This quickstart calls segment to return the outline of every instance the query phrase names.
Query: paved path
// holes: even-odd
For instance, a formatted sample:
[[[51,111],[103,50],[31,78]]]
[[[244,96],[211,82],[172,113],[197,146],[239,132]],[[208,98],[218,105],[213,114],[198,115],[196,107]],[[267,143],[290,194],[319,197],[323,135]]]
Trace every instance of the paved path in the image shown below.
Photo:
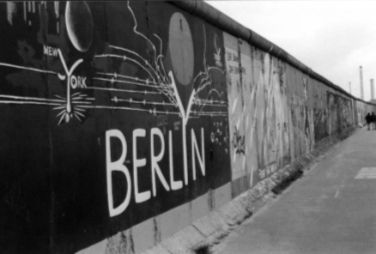
[[[318,163],[299,180],[275,200],[270,203],[227,238],[217,252],[221,253],[276,254],[376,254],[376,132],[362,129],[330,150],[326,157]],[[375,167],[373,170],[365,167]],[[362,179],[356,179],[357,175]]]

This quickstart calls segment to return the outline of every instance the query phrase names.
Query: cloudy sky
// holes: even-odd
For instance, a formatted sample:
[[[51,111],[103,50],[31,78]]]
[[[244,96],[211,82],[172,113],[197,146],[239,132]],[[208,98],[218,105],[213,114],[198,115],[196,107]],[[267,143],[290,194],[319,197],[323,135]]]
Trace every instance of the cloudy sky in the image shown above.
[[[351,82],[351,93],[358,97],[360,96],[359,81],[359,65],[363,66],[365,100],[370,100],[370,78],[376,78],[376,1],[343,0],[289,1],[285,0],[271,1],[255,1],[245,0],[241,1],[233,0],[221,1],[209,0],[210,4],[252,30],[260,34],[281,47],[305,64],[334,83],[349,91],[349,82]]]

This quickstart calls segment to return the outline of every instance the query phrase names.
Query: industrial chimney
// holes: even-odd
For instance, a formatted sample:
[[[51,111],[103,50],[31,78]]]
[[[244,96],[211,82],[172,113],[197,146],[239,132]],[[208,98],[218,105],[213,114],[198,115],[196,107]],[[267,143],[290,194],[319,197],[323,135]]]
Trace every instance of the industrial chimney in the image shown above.
[[[352,93],[351,88],[351,82],[349,82],[349,93],[351,94]]]
[[[364,94],[363,79],[363,71],[362,66],[359,67],[360,83],[360,96],[363,101],[364,99]]]

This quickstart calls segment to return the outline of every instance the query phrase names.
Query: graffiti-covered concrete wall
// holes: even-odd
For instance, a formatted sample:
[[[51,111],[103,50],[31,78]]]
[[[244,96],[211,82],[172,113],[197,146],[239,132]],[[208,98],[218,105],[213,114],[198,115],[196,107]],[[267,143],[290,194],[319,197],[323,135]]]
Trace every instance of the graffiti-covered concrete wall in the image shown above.
[[[0,186],[0,249],[5,253],[71,253],[96,247],[94,253],[133,253],[142,251],[160,242],[200,218],[215,210],[285,166],[312,151],[317,143],[328,137],[348,132],[363,121],[364,116],[372,107],[309,75],[287,61],[261,49],[256,45],[197,15],[181,6],[161,1],[71,1],[0,2],[0,27],[2,35],[0,54],[0,114],[3,120],[0,124],[1,157]]]

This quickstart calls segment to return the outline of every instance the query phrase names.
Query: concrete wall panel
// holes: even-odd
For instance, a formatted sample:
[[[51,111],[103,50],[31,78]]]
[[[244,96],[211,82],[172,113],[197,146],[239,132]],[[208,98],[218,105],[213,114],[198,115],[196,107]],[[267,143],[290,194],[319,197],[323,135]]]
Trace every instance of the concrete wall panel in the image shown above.
[[[255,177],[258,167],[258,157],[256,123],[257,123],[256,114],[257,114],[256,101],[257,88],[256,83],[254,79],[254,67],[253,56],[252,56],[254,49],[252,49],[250,45],[244,41],[240,41],[240,52],[242,83],[244,102],[243,115],[244,113],[245,137],[245,146],[246,166],[245,170],[249,180],[249,186],[253,186]]]
[[[227,84],[227,91],[229,106],[229,117],[230,139],[231,169],[232,167],[232,180],[236,179],[244,175],[246,170],[245,139],[244,110],[244,96],[241,77],[242,79],[241,72],[240,51],[238,38],[234,37],[228,33],[224,33],[225,60],[226,64]]]

